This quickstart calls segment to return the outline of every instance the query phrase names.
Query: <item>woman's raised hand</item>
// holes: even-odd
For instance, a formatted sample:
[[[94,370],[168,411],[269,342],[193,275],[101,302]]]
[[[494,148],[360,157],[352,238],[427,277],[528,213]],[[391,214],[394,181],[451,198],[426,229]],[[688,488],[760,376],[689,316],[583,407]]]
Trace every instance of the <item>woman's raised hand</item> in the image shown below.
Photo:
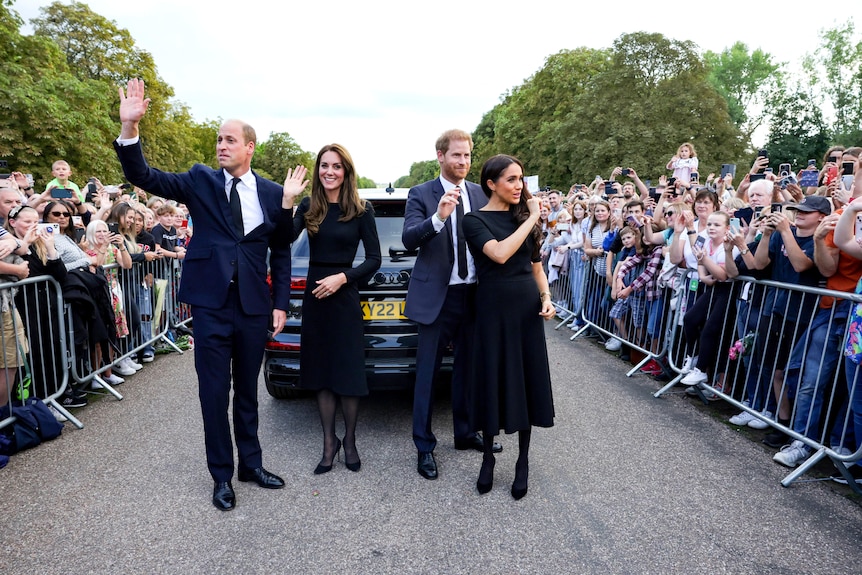
[[[300,165],[293,169],[288,169],[287,175],[284,182],[282,208],[292,208],[295,200],[305,189],[310,181],[306,178],[307,174],[307,170],[304,166]]]

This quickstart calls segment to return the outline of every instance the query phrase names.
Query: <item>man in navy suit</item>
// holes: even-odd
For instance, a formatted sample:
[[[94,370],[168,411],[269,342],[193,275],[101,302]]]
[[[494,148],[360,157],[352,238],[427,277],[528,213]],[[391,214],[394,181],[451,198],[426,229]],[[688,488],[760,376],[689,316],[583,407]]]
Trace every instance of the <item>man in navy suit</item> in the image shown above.
[[[283,488],[284,480],[264,469],[258,435],[257,382],[267,336],[269,313],[276,335],[284,326],[290,291],[290,229],[292,197],[307,184],[305,167],[289,172],[284,187],[256,175],[249,169],[257,138],[252,127],[233,119],[220,126],[216,148],[220,170],[196,164],[186,173],[165,173],[147,166],[138,138],[138,124],[151,101],[144,98],[144,82],[134,79],[129,82],[125,93],[120,87],[122,133],[114,145],[128,181],[150,193],[186,204],[195,225],[195,235],[187,250],[178,298],[192,306],[196,339],[195,362],[203,420],[208,468],[214,480],[213,505],[224,511],[235,508],[235,495],[231,482],[234,470],[233,447],[228,416],[232,378],[234,435],[239,456],[238,480],[252,481],[267,489]],[[270,253],[272,296],[266,281],[268,249]]]
[[[451,342],[455,347],[452,383],[452,401],[455,448],[483,451],[483,438],[470,429],[466,391],[469,366],[472,352],[471,341],[475,315],[476,269],[460,230],[460,217],[472,210],[477,210],[486,205],[487,199],[480,186],[465,180],[471,165],[472,139],[469,133],[459,130],[449,130],[439,137],[436,144],[437,159],[441,170],[440,177],[411,188],[406,205],[402,242],[408,250],[419,249],[409,285],[404,314],[418,324],[417,376],[414,390],[413,437],[418,452],[417,471],[422,477],[432,480],[439,476],[434,452],[437,440],[431,429],[433,389],[440,367],[442,352]],[[495,453],[503,450],[498,444],[494,444]]]

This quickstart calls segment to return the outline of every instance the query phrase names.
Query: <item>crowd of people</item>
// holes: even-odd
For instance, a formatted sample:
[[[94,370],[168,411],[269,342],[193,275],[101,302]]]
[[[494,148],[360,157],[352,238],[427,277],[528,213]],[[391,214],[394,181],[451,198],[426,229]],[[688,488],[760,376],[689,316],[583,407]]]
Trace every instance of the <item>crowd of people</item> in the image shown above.
[[[74,181],[70,165],[62,159],[53,163],[52,178],[44,188],[36,191],[32,175],[13,171],[0,181],[0,281],[11,284],[31,277],[50,276],[60,285],[62,301],[72,306],[74,341],[77,373],[82,376],[99,371],[103,383],[116,386],[154,360],[155,349],[149,341],[153,339],[156,303],[155,280],[175,281],[160,263],[169,258],[183,259],[193,229],[184,205],[147,194],[145,190],[127,185],[105,185],[95,176],[79,187]],[[67,327],[63,309],[58,309],[57,291],[47,282],[21,284],[1,290],[3,319],[2,332],[4,370],[0,375],[0,407],[23,395],[47,397],[56,393],[62,384],[64,359],[60,351],[60,335]],[[89,393],[103,385],[97,380],[83,384],[71,382],[56,402],[65,409],[87,406]],[[63,414],[51,407],[56,418],[64,420]]]
[[[862,194],[862,148],[831,146],[823,157],[795,170],[787,163],[774,172],[764,149],[739,179],[733,165],[722,165],[722,174],[700,177],[695,146],[685,142],[667,163],[668,174],[661,174],[654,187],[630,168],[616,167],[606,180],[599,176],[589,184],[574,184],[566,194],[556,190],[542,191],[543,257],[555,303],[572,330],[586,330],[586,320],[610,334],[604,347],[629,360],[632,347],[651,353],[641,372],[666,379],[680,370],[692,396],[706,385],[705,397],[718,399],[716,392],[733,393],[748,409],[730,419],[732,424],[767,430],[771,419],[817,444],[822,441],[842,456],[858,451],[862,437],[862,389],[857,389],[862,349],[858,307],[851,300],[818,296],[813,287],[862,294],[862,218],[857,218],[862,201],[853,201]],[[775,427],[765,434],[764,443],[779,449],[773,460],[788,467],[796,467],[811,455],[811,444],[790,437]],[[777,282],[783,287],[742,280],[738,277]],[[854,478],[862,477],[859,464],[849,468]],[[668,350],[682,350],[677,364]],[[676,341],[665,341],[672,332],[678,334]],[[738,351],[740,365],[731,364]]]
[[[701,179],[694,145],[682,143],[654,187],[631,168],[614,167],[608,179],[530,194],[518,158],[499,154],[483,163],[479,185],[465,180],[471,164],[472,137],[461,130],[448,130],[435,143],[441,175],[409,190],[402,239],[407,249],[419,249],[404,309],[419,331],[413,425],[419,475],[431,481],[439,476],[430,411],[443,347],[454,346],[452,394],[454,447],[483,453],[476,486],[480,495],[492,490],[499,432],[518,433],[518,454],[511,494],[516,501],[528,493],[529,448],[533,427],[553,427],[554,409],[542,322],[559,313],[574,331],[602,325],[606,348],[627,359],[635,348],[650,353],[643,372],[662,377],[679,364],[683,383],[700,396],[736,393],[747,408],[730,422],[765,430],[774,419],[810,442],[788,437],[776,427],[763,441],[780,449],[774,459],[791,468],[808,458],[811,446],[828,437],[836,454],[858,452],[862,438],[862,393],[855,393],[862,353],[862,305],[801,290],[799,286],[862,294],[862,200],[862,148],[831,147],[823,158],[796,172],[784,163],[774,175],[765,149],[735,186],[735,165]],[[257,384],[268,327],[276,335],[284,328],[290,293],[290,244],[304,228],[310,239],[310,267],[303,300],[301,385],[316,392],[323,436],[323,454],[313,473],[328,473],[342,448],[349,471],[361,470],[356,430],[360,399],[366,392],[359,286],[379,268],[381,256],[372,206],[359,198],[353,161],[345,147],[332,143],[319,151],[310,183],[304,167],[290,169],[282,186],[250,171],[257,138],[249,124],[231,119],[220,126],[216,146],[219,169],[198,165],[178,175],[151,169],[144,158],[137,128],[149,105],[142,82],[133,80],[119,92],[121,130],[114,146],[130,186],[105,186],[94,177],[83,188],[72,183],[69,164],[58,160],[44,192],[35,193],[32,178],[16,172],[0,180],[0,272],[10,282],[41,274],[55,278],[72,308],[85,302],[92,314],[79,313],[74,344],[84,374],[103,369],[101,381],[114,386],[153,359],[153,323],[160,320],[153,290],[159,261],[185,260],[177,299],[190,305],[198,338],[195,352],[208,467],[214,482],[212,503],[223,512],[236,507],[233,476],[271,490],[285,487],[284,479],[264,469],[258,433]],[[5,378],[0,381],[0,402],[11,400],[28,362],[57,344],[57,330],[42,323],[54,303],[45,287],[0,290]],[[741,386],[724,350],[737,337],[744,369]],[[59,404],[70,409],[86,404],[86,390],[69,385]],[[35,368],[25,370],[50,395],[60,384]],[[344,418],[344,436],[335,434],[338,406]],[[354,263],[360,240],[364,244],[365,261]],[[335,346],[340,361],[320,361]],[[227,414],[233,393],[233,431]],[[311,195],[294,205],[311,182]],[[199,227],[192,242],[192,217]]]

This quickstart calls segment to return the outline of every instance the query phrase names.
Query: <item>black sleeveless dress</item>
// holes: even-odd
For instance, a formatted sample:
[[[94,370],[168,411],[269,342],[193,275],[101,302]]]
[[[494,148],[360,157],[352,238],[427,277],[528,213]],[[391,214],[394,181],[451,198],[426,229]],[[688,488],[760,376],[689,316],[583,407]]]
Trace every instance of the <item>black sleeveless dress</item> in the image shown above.
[[[539,314],[542,308],[537,285],[532,270],[533,259],[534,243],[530,236],[504,265],[495,263],[482,252],[483,245],[491,239],[504,240],[520,226],[509,211],[479,211],[465,215],[463,228],[466,240],[475,260],[478,278],[476,305],[477,309],[472,383],[470,388],[471,422],[474,430],[496,435],[502,428],[507,433],[529,429],[533,426],[553,427],[554,410],[544,329],[545,320]]]

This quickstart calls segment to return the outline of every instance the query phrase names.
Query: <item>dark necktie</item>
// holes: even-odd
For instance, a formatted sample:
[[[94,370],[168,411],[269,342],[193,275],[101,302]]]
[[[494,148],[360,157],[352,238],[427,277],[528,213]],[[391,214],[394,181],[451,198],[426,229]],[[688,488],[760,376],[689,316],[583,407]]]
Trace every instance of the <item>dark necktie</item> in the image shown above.
[[[467,252],[466,243],[463,232],[463,221],[465,213],[464,208],[463,201],[460,197],[456,207],[457,231],[457,246],[458,268],[458,274],[461,279],[466,279],[468,274],[467,257]],[[461,191],[459,186],[454,189]]]
[[[239,178],[233,178],[230,193],[230,205],[234,226],[240,236],[244,236],[244,229],[242,212],[240,199],[238,194],[237,185],[240,180]]]

